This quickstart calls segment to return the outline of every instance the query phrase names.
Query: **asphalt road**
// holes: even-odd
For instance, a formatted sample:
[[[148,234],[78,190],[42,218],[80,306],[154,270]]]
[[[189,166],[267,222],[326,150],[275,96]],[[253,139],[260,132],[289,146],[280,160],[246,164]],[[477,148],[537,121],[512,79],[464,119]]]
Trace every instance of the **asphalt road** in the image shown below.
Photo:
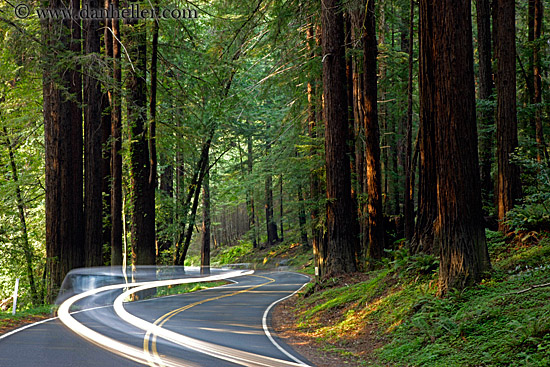
[[[131,315],[151,324],[162,326],[162,330],[135,326],[121,319],[112,305],[100,307],[71,314],[79,323],[96,332],[143,354],[149,365],[157,367],[190,366],[292,366],[310,364],[306,359],[296,353],[269,331],[270,319],[267,310],[273,303],[291,294],[309,280],[306,276],[289,272],[266,272],[234,278],[237,283],[193,293],[159,298],[143,301],[124,303],[124,309]],[[139,361],[128,359],[124,349],[117,344],[109,351],[79,336],[61,323],[58,318],[0,339],[0,367],[67,367],[71,366],[86,367],[122,367],[143,365],[143,358]],[[172,333],[175,337],[165,336],[164,332]]]

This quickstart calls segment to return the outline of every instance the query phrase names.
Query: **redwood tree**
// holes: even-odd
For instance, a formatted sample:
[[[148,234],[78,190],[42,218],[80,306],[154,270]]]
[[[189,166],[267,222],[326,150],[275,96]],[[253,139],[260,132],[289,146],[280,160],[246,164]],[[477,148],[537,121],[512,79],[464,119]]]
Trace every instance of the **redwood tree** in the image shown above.
[[[460,289],[479,281],[490,266],[482,218],[481,195],[478,160],[472,36],[471,13],[471,2],[464,0],[422,0],[421,2],[431,2],[431,14],[427,14],[427,18],[431,19],[433,28],[432,39],[433,77],[433,104],[437,165],[437,193],[438,217],[435,227],[435,239],[440,249],[439,294],[445,294],[453,288]]]
[[[353,222],[353,203],[351,195],[351,188],[350,165],[348,139],[349,134],[348,123],[346,76],[346,67],[344,41],[344,24],[341,6],[341,2],[337,0],[327,0],[322,2],[322,49],[325,133],[325,146],[327,207],[326,218],[327,232],[326,277],[335,274],[356,271],[355,252],[357,236],[354,232],[356,228]]]
[[[497,70],[496,75],[497,103],[497,148],[498,176],[496,197],[500,230],[505,230],[506,226],[504,222],[507,212],[512,209],[521,194],[521,186],[519,178],[519,169],[512,161],[512,154],[518,145],[517,130],[516,85],[516,57],[515,34],[515,2],[507,0],[495,0],[493,4],[493,16],[496,47]]]
[[[378,122],[377,99],[377,47],[375,13],[374,1],[366,0],[365,27],[363,35],[364,93],[364,124],[366,159],[366,174],[368,201],[368,221],[369,227],[367,257],[379,260],[383,255],[385,234],[384,229],[384,221],[382,203],[380,152],[380,135]]]
[[[420,1],[419,6],[419,46],[420,50],[419,61],[420,120],[418,141],[420,155],[419,169],[418,212],[412,246],[413,252],[437,253],[438,249],[434,248],[434,231],[433,224],[437,217],[436,168],[434,113],[433,99],[435,94],[433,81],[434,77],[434,62],[431,48],[433,41],[434,26],[433,21],[433,1]]]
[[[123,246],[122,193],[122,158],[121,153],[122,137],[121,133],[122,129],[121,86],[121,43],[120,24],[119,19],[114,18],[111,20],[112,40],[113,66],[113,87],[110,92],[111,112],[111,152],[110,156],[111,162],[111,259],[111,265],[121,265],[123,262],[123,256],[122,252]],[[112,0],[113,8],[118,10],[119,0]],[[105,32],[109,32],[108,28]]]
[[[155,197],[154,187],[150,179],[151,169],[148,134],[146,127],[147,119],[146,108],[147,104],[146,65],[146,45],[145,22],[133,19],[127,20],[126,37],[126,49],[134,67],[128,69],[127,84],[128,121],[130,128],[130,165],[132,213],[131,233],[132,245],[132,256],[134,265],[155,265]]]
[[[46,19],[42,21],[44,51],[43,56],[43,108],[45,139],[45,196],[48,299],[53,301],[64,277],[69,270],[82,266],[84,261],[83,210],[82,113],[81,107],[82,95],[81,74],[75,64],[65,61],[81,51],[80,36],[80,25],[77,21]],[[60,0],[51,0],[48,5],[52,8],[58,8],[64,6]],[[73,0],[69,3],[74,12],[78,11],[81,2]]]
[[[84,106],[84,133],[85,211],[85,266],[98,266],[103,264],[102,254],[103,236],[98,235],[103,232],[103,189],[102,131],[102,95],[101,84],[98,79],[99,71],[100,39],[100,22],[96,20],[83,20],[85,53],[89,62],[86,66],[88,71],[85,75],[83,88]],[[89,8],[99,8],[99,0],[84,0],[83,5]]]

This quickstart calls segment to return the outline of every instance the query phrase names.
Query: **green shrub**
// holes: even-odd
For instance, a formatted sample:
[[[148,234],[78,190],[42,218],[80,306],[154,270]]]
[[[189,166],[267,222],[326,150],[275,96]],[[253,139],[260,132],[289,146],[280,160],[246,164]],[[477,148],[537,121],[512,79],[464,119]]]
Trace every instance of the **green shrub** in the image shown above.
[[[245,255],[250,252],[253,248],[253,244],[246,242],[241,242],[240,244],[227,248],[223,249],[222,251],[212,258],[212,264],[220,265],[229,264],[237,262],[239,258]]]

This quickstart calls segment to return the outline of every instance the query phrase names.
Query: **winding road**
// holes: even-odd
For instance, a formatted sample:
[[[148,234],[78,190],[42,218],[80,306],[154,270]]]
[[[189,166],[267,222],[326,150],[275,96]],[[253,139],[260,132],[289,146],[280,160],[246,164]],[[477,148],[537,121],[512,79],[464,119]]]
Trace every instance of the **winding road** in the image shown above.
[[[85,293],[65,302],[59,309],[59,317],[32,326],[17,332],[0,336],[0,367],[54,367],[67,366],[90,367],[119,367],[148,365],[153,367],[200,366],[306,366],[311,364],[277,338],[270,330],[270,311],[277,302],[291,295],[309,281],[309,277],[297,273],[276,271],[270,272],[241,272],[229,273],[231,284],[197,292],[133,302],[123,302],[131,293],[156,286],[158,282],[149,282],[117,293],[115,301],[108,305],[73,311],[78,304],[83,304],[87,298],[100,297],[118,286],[105,287]]]

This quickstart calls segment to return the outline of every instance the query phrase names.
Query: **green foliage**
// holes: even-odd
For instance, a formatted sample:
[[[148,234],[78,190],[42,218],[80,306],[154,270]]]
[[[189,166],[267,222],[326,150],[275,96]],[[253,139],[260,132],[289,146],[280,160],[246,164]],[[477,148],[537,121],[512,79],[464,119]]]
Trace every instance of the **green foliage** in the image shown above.
[[[519,148],[514,156],[514,160],[518,165],[522,167],[522,180],[524,183],[524,193],[523,202],[517,205],[507,213],[506,222],[512,231],[538,231],[543,230],[550,231],[550,167],[545,163],[538,162],[534,155],[535,147],[532,143],[526,142],[523,146]]]
[[[156,291],[155,297],[161,297],[165,296],[181,294],[195,292],[197,291],[220,286],[227,284],[228,283],[221,281],[216,282],[208,282],[194,283],[182,284],[174,286],[158,287]]]
[[[384,249],[388,256],[382,260],[388,268],[402,276],[413,277],[433,274],[438,270],[439,264],[439,258],[431,254],[420,253],[412,255],[409,255],[409,250],[405,245],[395,250]]]
[[[252,244],[247,242],[242,242],[238,245],[234,246],[221,250],[217,255],[212,258],[212,265],[220,265],[231,264],[237,262],[239,258],[246,254],[252,250]]]
[[[19,22],[14,18],[13,9],[9,4],[3,1],[0,5],[0,13],[8,17],[0,21],[0,100],[0,195],[2,199],[0,203],[0,300],[11,296],[16,278],[20,278],[18,308],[23,310],[30,306],[31,299],[25,255],[23,249],[25,238],[18,205],[17,193],[19,190],[23,202],[29,248],[33,264],[31,268],[39,293],[43,285],[40,281],[43,268],[45,227],[44,222],[44,157],[42,113],[42,90],[40,65],[38,64],[40,47],[34,42],[40,38],[38,20],[32,20],[19,24],[17,29],[10,25],[9,21]],[[17,181],[13,172],[12,163],[16,167]],[[10,158],[10,149],[14,159]]]
[[[18,307],[18,311],[13,316],[11,310],[5,311],[0,311],[0,327],[4,325],[4,324],[9,325],[11,322],[23,320],[35,316],[48,316],[53,315],[55,306],[46,304],[34,307],[29,306],[22,308]]]

